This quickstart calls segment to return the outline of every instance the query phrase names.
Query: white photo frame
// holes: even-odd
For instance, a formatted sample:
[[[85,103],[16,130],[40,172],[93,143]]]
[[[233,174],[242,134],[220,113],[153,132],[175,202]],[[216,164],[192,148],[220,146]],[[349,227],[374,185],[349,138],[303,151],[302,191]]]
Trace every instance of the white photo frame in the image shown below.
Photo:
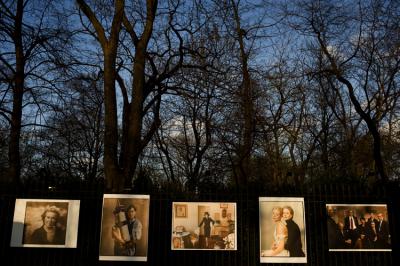
[[[104,194],[103,199],[103,204],[99,251],[99,260],[104,261],[147,261],[148,247],[148,234],[149,222],[150,200],[150,195],[113,194]],[[130,229],[127,224],[129,217],[128,211],[133,205],[135,209],[135,218],[134,218]],[[118,232],[123,240],[127,244],[120,245],[115,236],[115,233]],[[136,239],[128,239],[123,237],[125,231],[127,237],[135,235]],[[130,234],[127,230],[135,230],[135,234]],[[124,222],[118,219],[126,219]]]
[[[260,236],[260,263],[307,263],[306,227],[304,198],[300,197],[259,197],[259,212],[260,226],[259,230]],[[291,222],[288,222],[283,215],[284,211],[287,214],[293,212]],[[279,252],[273,249],[282,241],[287,241],[291,236],[291,241],[286,242],[282,242],[285,245],[279,247]],[[277,226],[282,233],[278,236],[274,233]],[[291,246],[286,246],[290,243],[297,243],[297,247]]]
[[[388,210],[386,204],[326,204],[327,218],[327,224],[328,246],[330,252],[392,252],[390,240],[390,229],[388,219]],[[352,235],[352,230],[356,230],[358,235],[360,236],[357,240]],[[350,222],[352,223],[357,228],[350,228]],[[378,216],[382,216],[382,221],[381,223]],[[339,233],[342,237],[336,237]],[[364,230],[365,234],[361,237]],[[351,210],[352,215],[349,214]],[[351,221],[350,216],[352,216]]]
[[[42,199],[16,199],[11,240],[10,245],[12,247],[56,248],[76,248],[77,244],[78,226],[79,216],[80,200]],[[53,228],[55,228],[56,232],[53,237],[46,238],[43,228],[45,227],[46,219],[51,216],[55,217],[55,226],[53,223]]]
[[[220,251],[232,251],[237,250],[237,214],[236,203],[232,202],[173,202],[172,207],[171,250],[197,250]],[[184,209],[185,215],[182,214],[182,208]]]

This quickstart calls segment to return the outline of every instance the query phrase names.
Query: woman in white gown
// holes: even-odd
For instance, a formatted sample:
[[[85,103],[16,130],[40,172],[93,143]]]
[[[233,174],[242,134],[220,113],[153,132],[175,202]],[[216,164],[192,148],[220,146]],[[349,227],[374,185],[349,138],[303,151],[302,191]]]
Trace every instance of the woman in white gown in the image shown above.
[[[289,251],[284,248],[285,242],[286,242],[288,237],[288,233],[287,228],[285,223],[282,219],[283,209],[280,207],[274,207],[272,210],[272,219],[275,224],[274,235],[273,234],[274,240],[270,250],[266,250],[262,252],[261,256],[289,256]]]

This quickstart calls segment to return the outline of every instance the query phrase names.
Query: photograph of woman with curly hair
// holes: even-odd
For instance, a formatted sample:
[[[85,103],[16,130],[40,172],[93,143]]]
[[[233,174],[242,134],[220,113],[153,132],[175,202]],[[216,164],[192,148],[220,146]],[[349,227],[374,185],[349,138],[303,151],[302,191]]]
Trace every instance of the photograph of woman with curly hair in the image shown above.
[[[76,248],[78,226],[79,210],[80,200],[56,200],[34,199],[17,199],[15,207],[13,229],[12,233],[11,246],[34,247]]]

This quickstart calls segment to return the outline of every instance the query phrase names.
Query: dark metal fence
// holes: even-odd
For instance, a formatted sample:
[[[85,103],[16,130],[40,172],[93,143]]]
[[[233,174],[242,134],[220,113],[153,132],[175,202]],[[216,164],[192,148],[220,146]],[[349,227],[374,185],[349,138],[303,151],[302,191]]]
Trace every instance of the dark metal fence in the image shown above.
[[[47,266],[60,265],[153,265],[157,266],[170,265],[208,266],[215,265],[223,265],[242,266],[259,265],[259,226],[258,197],[304,197],[306,210],[307,254],[308,265],[318,266],[323,265],[356,265],[371,266],[400,265],[399,229],[397,227],[400,222],[400,189],[398,183],[389,185],[377,185],[369,188],[358,184],[347,184],[311,185],[300,187],[285,186],[279,187],[268,187],[256,186],[239,191],[214,191],[194,193],[183,193],[170,190],[134,191],[128,193],[133,194],[151,194],[148,252],[148,262],[106,262],[98,260],[102,207],[103,185],[99,184],[87,186],[66,186],[62,189],[49,190],[47,186],[42,186],[27,185],[16,190],[1,187],[0,208],[0,254],[2,265],[21,265],[25,266],[36,265]],[[77,248],[60,249],[42,248],[22,248],[10,247],[10,242],[15,200],[17,198],[80,199],[79,227]],[[172,201],[228,201],[237,203],[237,251],[224,251],[220,252],[188,250],[170,251]],[[364,204],[383,203],[388,205],[389,219],[391,234],[392,252],[329,252],[326,230],[326,210],[324,206],[329,203]],[[295,264],[276,264],[280,265],[297,265]]]

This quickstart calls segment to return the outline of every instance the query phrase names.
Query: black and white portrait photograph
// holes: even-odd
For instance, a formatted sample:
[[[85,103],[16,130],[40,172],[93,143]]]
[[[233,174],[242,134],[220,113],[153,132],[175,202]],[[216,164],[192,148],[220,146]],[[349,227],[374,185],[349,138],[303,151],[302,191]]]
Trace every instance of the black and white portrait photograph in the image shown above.
[[[80,200],[57,200],[17,199],[15,206],[11,246],[18,247],[34,247],[75,248],[77,241],[79,210]]]
[[[327,220],[327,228],[329,251],[391,251],[391,239],[388,218],[388,213],[386,204],[326,204]]]
[[[103,200],[103,211],[101,227],[101,234],[99,259],[109,261],[147,261],[148,243],[149,210],[150,204],[150,195],[144,195],[110,194],[105,194]]]
[[[173,202],[171,248],[173,250],[236,250],[236,203],[198,202]]]
[[[259,197],[260,224],[260,263],[307,263],[306,243],[304,198]]]

